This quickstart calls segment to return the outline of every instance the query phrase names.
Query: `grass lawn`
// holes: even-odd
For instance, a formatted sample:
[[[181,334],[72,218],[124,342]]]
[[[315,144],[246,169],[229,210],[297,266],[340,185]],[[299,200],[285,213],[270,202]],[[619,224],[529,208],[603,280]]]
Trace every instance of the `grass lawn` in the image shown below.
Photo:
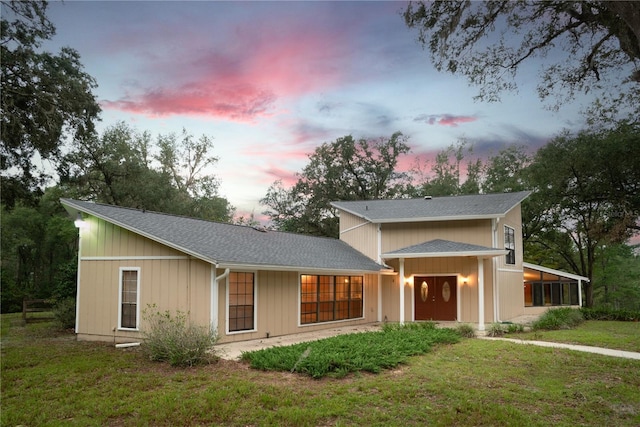
[[[315,380],[308,376],[286,372],[268,372],[252,369],[245,363],[226,361],[185,369],[146,360],[138,349],[116,349],[108,344],[76,342],[72,334],[53,335],[41,324],[13,325],[4,314],[2,320],[1,380],[2,404],[0,424],[4,426],[27,425],[224,425],[235,426],[260,425],[321,426],[338,425],[469,426],[473,425],[512,426],[640,425],[640,362],[636,361],[568,351],[465,338],[456,344],[437,344],[426,354],[409,358],[404,365],[375,374],[367,373],[352,374],[340,379],[330,378]]]
[[[530,332],[504,335],[505,337],[529,340],[534,340],[558,342],[608,348],[627,351],[640,352],[640,322],[602,321],[586,321],[574,329],[570,329],[546,331],[534,331]]]

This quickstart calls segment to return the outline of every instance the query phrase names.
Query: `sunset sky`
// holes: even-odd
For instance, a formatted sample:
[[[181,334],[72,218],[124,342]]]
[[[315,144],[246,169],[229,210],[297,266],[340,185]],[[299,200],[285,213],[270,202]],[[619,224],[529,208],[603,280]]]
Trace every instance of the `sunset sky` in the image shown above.
[[[258,202],[273,182],[281,178],[286,185],[291,184],[316,146],[343,136],[375,138],[401,131],[408,137],[413,153],[402,161],[406,168],[418,159],[424,164],[434,153],[464,137],[474,144],[477,155],[494,153],[509,143],[525,144],[535,149],[562,130],[582,128],[581,99],[557,112],[546,111],[536,94],[538,67],[533,63],[518,76],[519,92],[504,94],[502,102],[491,104],[473,101],[479,89],[469,86],[464,78],[435,72],[428,55],[416,41],[416,32],[407,28],[401,15],[406,2],[164,2],[69,1],[49,3],[48,15],[58,30],[55,38],[44,47],[52,51],[66,45],[79,51],[86,72],[93,76],[99,85],[95,92],[103,108],[100,130],[121,121],[156,135],[186,130],[195,136],[206,134],[214,139],[214,154],[220,158],[213,172],[221,182],[220,193],[238,208],[238,214],[255,213],[258,218],[264,209]]]

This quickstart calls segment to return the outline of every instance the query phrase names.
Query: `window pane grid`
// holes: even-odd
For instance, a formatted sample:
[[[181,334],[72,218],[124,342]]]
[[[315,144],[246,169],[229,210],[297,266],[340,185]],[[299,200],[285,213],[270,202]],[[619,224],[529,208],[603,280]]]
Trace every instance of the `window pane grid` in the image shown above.
[[[362,300],[363,288],[363,278],[359,276],[337,276],[301,275],[301,308],[300,323],[304,324],[358,318],[362,318],[363,308]]]
[[[228,299],[229,309],[229,331],[237,331],[250,330],[254,329],[254,273],[234,272],[229,274],[229,295]]]
[[[575,305],[579,305],[579,288],[577,282],[525,282],[524,287],[524,294],[525,306],[548,306]]]
[[[138,282],[138,270],[121,270],[121,277],[122,284],[121,291],[121,310],[120,327],[125,328],[137,328],[137,304]]]

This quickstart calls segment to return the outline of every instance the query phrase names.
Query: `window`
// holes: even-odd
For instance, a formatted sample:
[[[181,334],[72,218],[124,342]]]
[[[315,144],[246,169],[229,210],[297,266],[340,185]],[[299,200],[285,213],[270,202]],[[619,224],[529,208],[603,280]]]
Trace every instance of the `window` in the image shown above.
[[[300,323],[305,324],[359,318],[363,317],[363,278],[358,276],[301,275],[300,299]]]
[[[505,248],[508,252],[506,255],[506,264],[515,265],[515,230],[508,226],[504,226],[504,232]]]
[[[579,301],[578,296],[578,282],[524,282],[524,292],[525,306],[549,306],[572,305],[578,305]]]
[[[254,330],[255,300],[255,294],[254,273],[242,272],[233,272],[229,274],[228,299],[228,328],[229,332],[249,331]]]
[[[140,269],[136,267],[131,268],[125,267],[120,268],[119,285],[119,329],[138,329],[139,311],[139,291]]]

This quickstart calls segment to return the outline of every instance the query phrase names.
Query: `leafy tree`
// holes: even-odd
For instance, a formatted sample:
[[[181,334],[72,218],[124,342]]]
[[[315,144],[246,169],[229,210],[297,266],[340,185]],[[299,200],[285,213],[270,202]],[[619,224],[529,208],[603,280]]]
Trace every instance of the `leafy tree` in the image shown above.
[[[23,298],[41,298],[75,296],[77,237],[77,231],[58,201],[62,194],[60,188],[51,188],[46,190],[35,206],[23,206],[19,201],[11,211],[2,206],[2,232],[0,236],[1,246],[2,283],[1,308],[3,312],[20,310]]]
[[[75,50],[65,47],[57,54],[41,51],[42,41],[51,39],[56,30],[46,16],[47,2],[33,1],[1,1],[2,13],[0,39],[0,56],[1,84],[0,89],[2,126],[0,156],[2,200],[7,207],[12,207],[16,200],[32,200],[32,192],[40,188],[48,178],[46,172],[37,169],[34,163],[35,159],[56,160],[61,155],[60,147],[66,135],[77,138],[83,138],[94,132],[94,123],[101,111],[92,91],[96,86],[95,80],[83,71],[79,55]]]
[[[407,26],[419,29],[418,40],[429,51],[436,69],[466,76],[469,81],[480,88],[477,98],[488,101],[499,101],[501,91],[517,89],[515,77],[525,63],[536,58],[542,59],[543,67],[538,88],[540,99],[556,98],[552,106],[556,108],[574,98],[577,93],[596,93],[605,108],[629,107],[631,116],[635,121],[640,115],[640,68],[640,3],[629,1],[512,1],[508,0],[475,2],[464,0],[455,1],[438,0],[411,2],[403,13]]]
[[[634,252],[634,247],[623,244],[605,245],[599,248],[597,255],[598,261],[595,266],[594,273],[594,305],[617,309],[640,310],[640,260]]]
[[[479,194],[481,186],[483,165],[480,159],[471,160],[466,162],[466,171],[462,169],[464,168],[463,161],[465,157],[465,151],[469,154],[473,152],[472,147],[465,141],[461,141],[456,144],[452,144],[447,148],[437,153],[434,164],[431,169],[431,177],[427,176],[419,186],[420,192],[424,195],[437,196],[445,196],[467,194]],[[463,178],[466,172],[466,179]]]
[[[399,197],[407,193],[410,183],[409,175],[397,171],[398,158],[410,150],[403,135],[397,131],[389,138],[381,138],[370,140],[362,138],[357,140],[350,136],[342,137],[331,143],[323,143],[309,158],[309,163],[298,176],[298,182],[290,189],[285,189],[280,181],[273,184],[261,202],[269,208],[265,213],[276,227],[282,230],[317,235],[338,237],[338,219],[329,202],[339,200],[364,200]]]
[[[525,145],[509,145],[496,154],[488,158],[485,167],[484,172],[483,191],[486,193],[515,192],[522,191],[529,189],[527,178],[525,172],[532,160],[531,156],[527,153]]]
[[[640,133],[637,126],[623,124],[612,130],[582,132],[575,136],[566,134],[558,137],[539,150],[528,171],[534,191],[528,206],[533,220],[524,222],[524,232],[527,246],[525,252],[530,260],[535,254],[544,254],[547,260],[533,259],[534,262],[549,264],[551,258],[557,265],[592,279],[598,252],[602,246],[625,242],[638,229],[640,181]],[[586,306],[593,306],[593,282],[585,284]]]
[[[96,136],[77,142],[74,150],[66,156],[59,170],[61,182],[75,193],[74,197],[105,203],[228,222],[232,217],[234,209],[225,198],[217,195],[218,183],[213,176],[204,174],[204,166],[210,166],[218,160],[208,154],[212,147],[209,139],[203,136],[197,144],[185,130],[180,140],[174,135],[159,135],[156,148],[148,133],[139,133],[121,121],[104,131],[100,137]],[[157,148],[159,155],[153,156]]]

